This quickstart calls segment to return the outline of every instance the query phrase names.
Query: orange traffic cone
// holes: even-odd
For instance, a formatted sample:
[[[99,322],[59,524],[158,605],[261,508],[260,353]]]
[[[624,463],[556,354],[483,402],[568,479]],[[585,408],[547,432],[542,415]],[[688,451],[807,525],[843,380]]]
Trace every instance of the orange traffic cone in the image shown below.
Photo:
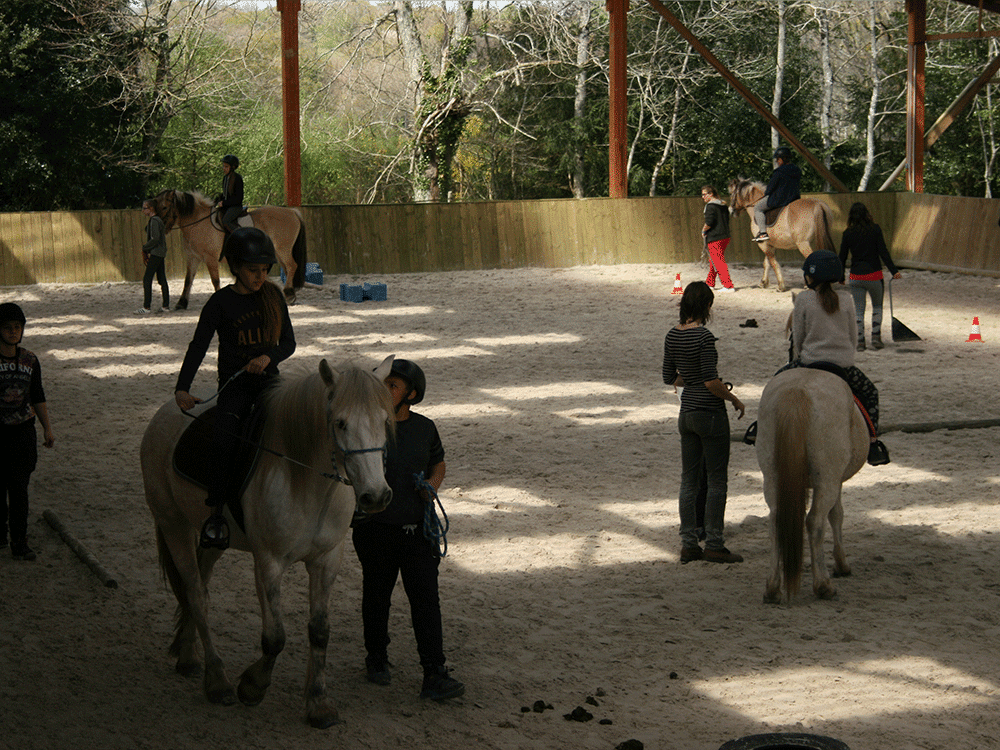
[[[966,342],[983,342],[980,332],[980,325],[978,316],[975,316],[973,320],[969,337]]]
[[[671,294],[683,294],[683,290],[681,282],[681,274],[677,273],[674,281],[672,290]]]

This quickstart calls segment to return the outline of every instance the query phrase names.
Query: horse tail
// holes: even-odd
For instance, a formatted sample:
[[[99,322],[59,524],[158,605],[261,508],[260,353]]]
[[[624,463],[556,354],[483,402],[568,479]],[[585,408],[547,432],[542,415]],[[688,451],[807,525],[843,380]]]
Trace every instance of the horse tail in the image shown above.
[[[782,415],[777,420],[777,437],[775,451],[777,458],[777,493],[775,513],[775,542],[783,571],[786,594],[790,599],[798,590],[802,578],[804,545],[803,533],[808,491],[808,458],[805,439],[808,426],[807,415],[809,411],[806,394],[797,393],[785,401]]]
[[[187,602],[186,586],[167,544],[161,528],[157,524],[156,535],[159,563],[161,574],[168,583],[178,602],[174,625],[174,639],[169,650],[170,655],[176,657],[180,655],[182,626],[189,617],[189,612]]]
[[[830,230],[830,208],[824,203],[819,201],[817,202],[819,213],[817,220],[817,237],[819,241],[819,250],[828,250],[832,252],[836,252],[832,237]]]
[[[293,276],[293,289],[299,289],[304,286],[306,269],[307,255],[306,230],[301,216],[299,215],[300,228],[292,249],[292,257],[297,265],[296,271]]]

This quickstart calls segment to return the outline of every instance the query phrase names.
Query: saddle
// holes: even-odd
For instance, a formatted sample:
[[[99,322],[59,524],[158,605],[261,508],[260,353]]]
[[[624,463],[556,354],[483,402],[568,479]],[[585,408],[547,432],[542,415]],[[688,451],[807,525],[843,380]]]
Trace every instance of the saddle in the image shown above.
[[[217,407],[213,406],[193,419],[176,444],[173,455],[173,469],[182,478],[207,491],[213,477],[220,469],[213,461],[215,453],[213,432]],[[234,476],[240,477],[237,501],[229,503],[230,510],[240,529],[244,531],[244,515],[242,505],[242,495],[258,462],[261,451],[259,440],[263,431],[265,410],[256,404],[248,419],[244,420],[240,444],[235,456]]]
[[[767,227],[771,227],[776,221],[782,210],[788,206],[780,206],[778,207],[772,208],[765,210],[765,222]]]

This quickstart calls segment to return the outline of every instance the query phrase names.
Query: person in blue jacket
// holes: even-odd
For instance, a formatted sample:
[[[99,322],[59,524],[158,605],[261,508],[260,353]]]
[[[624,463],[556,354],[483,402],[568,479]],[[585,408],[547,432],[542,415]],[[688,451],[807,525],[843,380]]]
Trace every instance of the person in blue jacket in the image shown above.
[[[768,210],[785,206],[801,198],[800,191],[802,173],[800,168],[791,161],[792,153],[789,148],[782,146],[775,150],[773,157],[778,166],[774,170],[767,185],[764,196],[754,204],[754,217],[758,232],[754,239],[755,243],[768,241],[765,212]]]

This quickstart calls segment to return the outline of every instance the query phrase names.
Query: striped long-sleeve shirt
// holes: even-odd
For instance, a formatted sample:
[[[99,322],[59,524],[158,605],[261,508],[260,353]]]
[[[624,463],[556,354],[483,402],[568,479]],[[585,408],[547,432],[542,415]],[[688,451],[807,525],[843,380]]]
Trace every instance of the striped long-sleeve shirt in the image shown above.
[[[715,345],[716,337],[704,326],[685,329],[673,328],[665,336],[662,376],[664,383],[671,386],[680,374],[684,384],[681,400],[680,412],[725,410],[725,402],[713,394],[706,388],[705,383],[719,378],[717,367],[718,355]]]

